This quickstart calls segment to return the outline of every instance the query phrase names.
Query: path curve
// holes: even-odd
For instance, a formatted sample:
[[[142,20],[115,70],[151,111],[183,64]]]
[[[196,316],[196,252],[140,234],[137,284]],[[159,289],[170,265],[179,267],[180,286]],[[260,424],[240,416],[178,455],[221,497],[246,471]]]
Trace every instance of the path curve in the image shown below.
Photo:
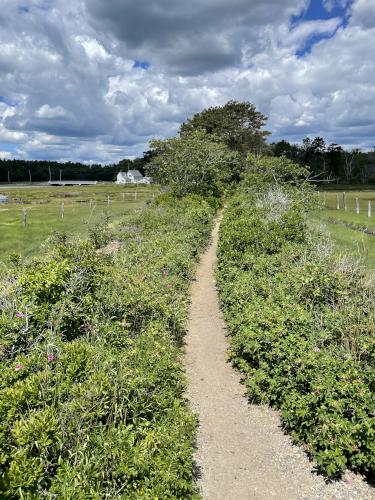
[[[240,382],[240,377],[227,361],[227,343],[225,325],[219,306],[213,271],[215,266],[219,223],[217,219],[212,236],[212,242],[200,261],[195,281],[192,285],[190,315],[186,340],[185,364],[188,378],[188,389],[187,396],[200,420],[195,458],[199,476],[198,483],[203,498],[207,500],[286,499],[375,499],[374,490],[358,476],[348,472],[342,481],[327,484],[322,477],[312,473],[313,466],[300,448],[292,445],[289,437],[282,433],[278,413],[265,406],[249,405],[244,395],[245,391]]]

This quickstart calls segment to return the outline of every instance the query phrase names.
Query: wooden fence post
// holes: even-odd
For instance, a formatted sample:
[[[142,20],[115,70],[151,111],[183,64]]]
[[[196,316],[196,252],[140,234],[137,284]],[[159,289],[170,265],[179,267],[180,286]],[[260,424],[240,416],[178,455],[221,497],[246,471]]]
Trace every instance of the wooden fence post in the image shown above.
[[[107,201],[108,206],[110,206],[110,197],[108,194]]]
[[[347,205],[346,196],[346,192],[343,192],[343,207],[346,212],[347,210]]]
[[[64,213],[65,209],[64,206],[64,201],[61,205],[61,219],[64,219]]]
[[[368,217],[371,217],[372,213],[372,210],[371,201],[368,201]]]
[[[135,192],[134,195],[134,199],[136,202],[137,198],[137,192]]]
[[[338,210],[340,209],[339,200],[339,196],[337,192],[336,195],[336,209]]]
[[[355,199],[356,209],[356,214],[358,215],[360,212],[359,199],[357,198]]]
[[[27,224],[27,212],[26,208],[23,208],[22,214],[22,218],[23,226],[26,226]]]
[[[92,209],[92,199],[90,199],[89,206],[90,204],[90,209]]]

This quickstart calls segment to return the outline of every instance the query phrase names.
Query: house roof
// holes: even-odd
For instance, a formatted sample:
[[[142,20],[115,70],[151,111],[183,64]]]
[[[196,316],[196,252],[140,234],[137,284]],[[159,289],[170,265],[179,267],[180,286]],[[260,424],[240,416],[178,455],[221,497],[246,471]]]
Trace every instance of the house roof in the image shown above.
[[[134,177],[143,178],[143,175],[137,170],[130,170],[127,172],[119,172],[119,174],[125,177],[127,177],[129,174],[133,176]]]
[[[134,176],[139,176],[143,177],[143,175],[137,170],[130,170],[129,169],[128,174],[132,174]]]

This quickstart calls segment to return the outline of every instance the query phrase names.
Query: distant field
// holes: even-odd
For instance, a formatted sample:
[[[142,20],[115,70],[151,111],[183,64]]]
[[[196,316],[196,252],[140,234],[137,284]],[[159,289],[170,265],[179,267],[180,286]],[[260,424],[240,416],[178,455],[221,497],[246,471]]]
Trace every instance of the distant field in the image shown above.
[[[347,210],[344,210],[343,203],[343,191],[336,190],[331,190],[320,193],[320,199],[326,205],[321,212],[314,214],[313,221],[324,223],[336,244],[339,251],[343,253],[348,253],[363,260],[369,269],[375,269],[375,237],[360,231],[347,227],[347,224],[365,227],[375,231],[375,191],[366,189],[360,190],[352,190],[346,185],[346,194]],[[367,213],[368,201],[371,201],[372,209],[372,216],[368,217]],[[358,215],[356,212],[356,198],[358,198],[360,211]],[[336,207],[336,192],[339,196],[339,211]]]
[[[0,205],[0,260],[4,259],[10,252],[17,252],[24,256],[29,256],[38,252],[40,246],[54,230],[75,234],[86,235],[89,225],[97,222],[105,215],[115,220],[140,208],[158,192],[157,188],[150,186],[118,186],[114,184],[91,186],[43,187],[31,187],[27,189],[14,187],[0,186],[0,194],[8,196],[8,202]],[[27,224],[25,228],[22,223],[22,214],[24,207],[27,211]],[[64,218],[61,217],[62,211],[62,204],[64,204]]]

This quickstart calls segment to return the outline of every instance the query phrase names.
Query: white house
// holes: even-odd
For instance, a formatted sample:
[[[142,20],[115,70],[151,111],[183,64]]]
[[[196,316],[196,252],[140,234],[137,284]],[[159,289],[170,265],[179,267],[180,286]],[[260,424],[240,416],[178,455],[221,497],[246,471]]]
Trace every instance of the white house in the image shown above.
[[[143,176],[138,170],[130,170],[126,172],[118,172],[117,177],[116,184],[150,184],[152,178]]]

